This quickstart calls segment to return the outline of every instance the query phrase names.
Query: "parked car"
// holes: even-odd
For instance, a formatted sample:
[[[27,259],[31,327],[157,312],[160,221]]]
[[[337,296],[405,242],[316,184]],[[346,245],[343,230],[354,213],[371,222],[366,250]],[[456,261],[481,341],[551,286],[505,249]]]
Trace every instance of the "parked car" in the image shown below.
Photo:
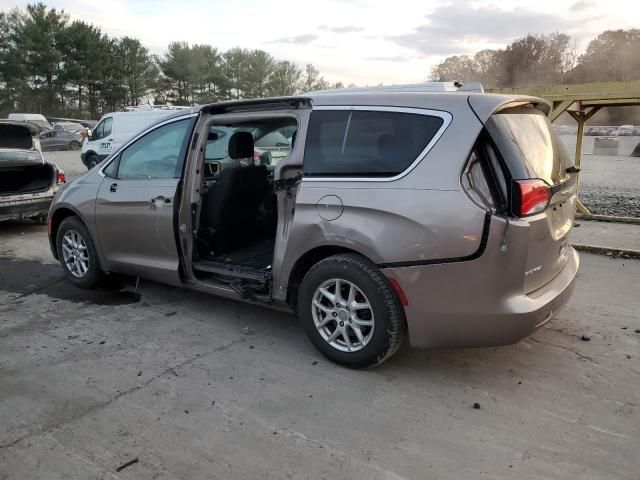
[[[614,136],[632,136],[635,134],[635,130],[633,125],[622,125],[612,132],[613,137]]]
[[[613,130],[609,128],[600,126],[594,126],[590,127],[587,127],[587,128],[584,133],[585,136],[607,136],[611,135]]]
[[[79,287],[94,288],[106,273],[119,272],[297,313],[310,341],[329,359],[350,367],[372,367],[393,355],[406,333],[412,346],[422,348],[508,345],[530,334],[549,321],[570,298],[580,259],[567,240],[574,220],[578,174],[564,147],[545,115],[550,105],[534,97],[457,93],[389,92],[379,88],[369,91],[310,94],[305,96],[231,102],[203,106],[162,119],[120,146],[101,166],[82,175],[61,190],[50,210],[50,244],[68,279]],[[273,133],[294,127],[289,154],[271,166],[254,161],[255,146]],[[220,152],[226,166],[222,169],[212,152]]]
[[[40,143],[43,151],[60,150],[80,150],[83,139],[82,135],[78,132],[72,132],[57,130],[44,130],[39,135]]]
[[[42,223],[46,221],[47,215],[52,199],[60,184],[65,182],[64,172],[54,164],[45,161],[40,150],[37,134],[37,126],[32,126],[25,122],[5,120],[0,120],[0,221],[27,218],[33,218]]]
[[[82,125],[78,123],[72,122],[58,122],[53,124],[53,130],[58,131],[62,131],[75,133],[79,133],[84,141],[87,136],[88,129]]]
[[[49,121],[41,114],[21,113],[12,113],[8,115],[8,119],[18,121],[27,121],[36,124],[43,129],[50,129],[51,125]]]
[[[94,128],[90,130],[90,136],[82,145],[81,160],[89,170],[94,167],[122,145],[134,135],[146,127],[167,116],[176,113],[170,110],[137,110],[139,111],[116,112],[105,114]]]

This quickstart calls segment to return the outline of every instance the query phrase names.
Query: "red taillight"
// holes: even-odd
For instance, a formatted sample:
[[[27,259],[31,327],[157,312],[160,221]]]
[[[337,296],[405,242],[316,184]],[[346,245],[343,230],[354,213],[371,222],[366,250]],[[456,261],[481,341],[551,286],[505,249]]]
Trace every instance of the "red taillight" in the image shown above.
[[[520,180],[514,181],[516,188],[514,191],[514,205],[515,213],[519,216],[527,216],[542,212],[547,208],[550,200],[550,190],[548,185],[543,181],[539,179],[532,179],[528,180]]]
[[[64,172],[62,169],[58,169],[57,174],[56,183],[60,184],[61,183],[66,183],[66,177]]]

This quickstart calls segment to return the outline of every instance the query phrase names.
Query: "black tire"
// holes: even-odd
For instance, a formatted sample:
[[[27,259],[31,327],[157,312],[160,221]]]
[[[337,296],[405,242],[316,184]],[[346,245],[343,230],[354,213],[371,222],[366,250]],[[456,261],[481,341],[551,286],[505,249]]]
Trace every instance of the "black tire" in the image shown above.
[[[78,217],[73,216],[65,218],[58,229],[56,237],[56,249],[60,263],[67,278],[73,283],[79,287],[89,289],[94,288],[99,284],[102,274],[100,268],[97,252],[95,246],[87,229],[81,220]],[[83,276],[79,277],[75,275],[71,272],[64,259],[64,255],[62,246],[64,235],[70,231],[76,232],[81,237],[85,244],[88,258],[88,268]]]
[[[350,368],[367,368],[376,366],[388,359],[397,351],[402,342],[406,328],[406,321],[403,308],[395,292],[387,279],[374,264],[362,256],[354,254],[339,254],[327,258],[319,262],[310,269],[305,276],[300,287],[298,297],[298,311],[301,323],[309,339],[322,354],[334,362]],[[372,308],[374,328],[368,343],[358,351],[346,352],[333,347],[321,335],[314,321],[312,309],[315,292],[322,284],[336,278],[352,283],[365,295]]]
[[[78,150],[81,148],[81,144],[80,143],[76,141],[72,141],[69,145],[69,150],[77,151]]]
[[[98,165],[101,162],[96,154],[92,154],[87,157],[87,162],[86,160],[87,167],[89,170],[93,168]]]

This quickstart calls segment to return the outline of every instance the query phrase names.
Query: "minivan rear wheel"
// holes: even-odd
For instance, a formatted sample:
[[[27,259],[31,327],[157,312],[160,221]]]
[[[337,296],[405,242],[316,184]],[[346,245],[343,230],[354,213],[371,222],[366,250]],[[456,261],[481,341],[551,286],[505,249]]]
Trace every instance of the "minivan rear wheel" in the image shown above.
[[[309,339],[320,352],[334,362],[352,368],[364,368],[376,366],[392,356],[401,344],[405,329],[405,318],[403,308],[389,282],[376,265],[357,254],[339,254],[327,258],[314,265],[305,276],[299,289],[298,310],[301,322]]]
[[[93,288],[97,286],[101,278],[101,272],[96,249],[87,229],[80,219],[72,216],[64,219],[57,231],[56,238],[56,249],[58,254],[58,258],[66,276],[73,283],[82,288]]]

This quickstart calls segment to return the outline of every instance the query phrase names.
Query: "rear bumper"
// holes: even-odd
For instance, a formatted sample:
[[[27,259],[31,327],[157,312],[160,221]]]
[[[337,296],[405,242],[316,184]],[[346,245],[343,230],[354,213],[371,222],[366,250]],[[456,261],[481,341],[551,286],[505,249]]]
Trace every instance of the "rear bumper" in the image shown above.
[[[517,242],[519,235],[523,240],[527,233],[511,222],[509,229],[509,250],[501,253],[499,246],[504,230],[503,221],[493,218],[486,251],[480,258],[469,261],[410,267],[383,269],[385,274],[398,280],[409,302],[405,309],[411,346],[419,348],[470,347],[509,345],[527,337],[551,319],[556,312],[567,303],[572,293],[579,264],[579,255],[571,246],[565,267],[553,280],[539,289],[528,294],[523,293],[524,274],[527,242]]]
[[[36,217],[43,215],[47,215],[52,201],[54,197],[53,191],[49,191],[32,198],[15,198],[21,196],[0,198],[0,221],[13,220]]]

